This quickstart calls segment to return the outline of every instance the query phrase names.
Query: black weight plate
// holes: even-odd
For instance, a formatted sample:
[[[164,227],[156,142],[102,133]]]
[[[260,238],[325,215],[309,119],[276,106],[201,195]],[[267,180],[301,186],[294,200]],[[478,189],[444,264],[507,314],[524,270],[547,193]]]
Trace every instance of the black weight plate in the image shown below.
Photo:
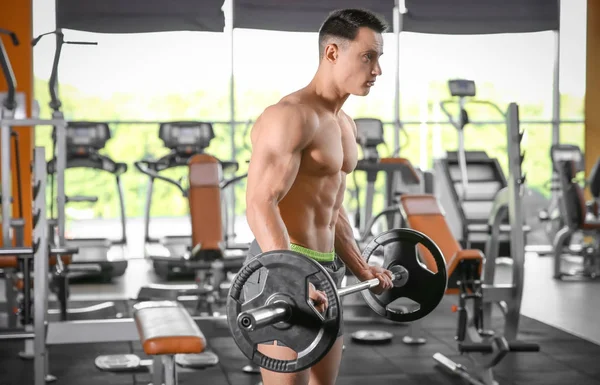
[[[408,280],[404,286],[391,288],[378,295],[369,290],[361,291],[363,297],[371,309],[381,316],[397,322],[410,322],[423,318],[436,308],[443,298],[447,285],[447,274],[444,256],[437,245],[423,233],[410,229],[404,228],[389,230],[378,235],[367,245],[362,254],[367,263],[388,269],[396,265],[402,265],[408,272]],[[433,272],[426,268],[418,259],[417,244],[424,246],[432,255],[436,264],[437,272]],[[399,298],[409,298],[419,305],[418,309],[410,310],[395,308],[387,306]],[[383,247],[383,258],[374,256],[376,250]]]
[[[297,372],[311,367],[327,354],[335,342],[341,325],[341,315],[340,302],[335,283],[324,268],[317,262],[297,252],[284,250],[266,252],[258,255],[243,266],[232,282],[227,301],[227,315],[229,327],[235,342],[245,356],[257,365],[271,371],[282,372]],[[287,301],[293,309],[291,318],[287,321],[250,331],[240,329],[237,322],[240,313],[272,303],[274,299]],[[257,350],[259,343],[277,340],[298,353],[297,360],[280,360],[266,356]],[[244,302],[242,298],[243,288],[249,277],[263,266],[266,270],[266,278],[261,274],[264,285],[260,294]],[[308,295],[309,281],[317,284],[317,289],[323,291],[328,299],[328,308],[326,314],[320,316],[313,307]]]

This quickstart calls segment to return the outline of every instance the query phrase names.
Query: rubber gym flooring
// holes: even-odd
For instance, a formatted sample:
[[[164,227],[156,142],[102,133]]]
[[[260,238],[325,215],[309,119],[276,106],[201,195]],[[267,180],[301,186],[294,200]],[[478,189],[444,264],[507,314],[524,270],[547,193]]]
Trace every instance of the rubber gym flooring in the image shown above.
[[[464,384],[461,379],[454,377],[437,367],[432,355],[439,352],[460,363],[469,366],[468,358],[457,353],[453,337],[456,329],[456,314],[449,310],[454,298],[447,298],[423,321],[423,331],[428,341],[426,345],[410,347],[402,343],[401,339],[408,329],[405,325],[396,325],[347,322],[345,326],[346,334],[345,349],[337,385],[366,384],[372,385],[387,384]],[[501,385],[535,384],[554,385],[575,384],[579,385],[600,384],[600,346],[523,316],[521,320],[520,339],[539,343],[542,350],[538,353],[510,353],[494,370],[496,378]],[[55,384],[73,385],[146,384],[151,381],[150,373],[120,374],[101,372],[94,365],[95,356],[107,354],[135,353],[144,358],[140,343],[113,343],[109,344],[84,344],[53,346],[49,349],[51,373],[59,378]],[[248,363],[233,341],[224,323],[203,322],[199,325],[208,338],[209,348],[219,356],[220,362],[218,366],[199,371],[179,370],[180,384],[232,384],[254,385],[260,383],[260,376],[242,373],[241,368]],[[3,341],[0,346],[0,385],[19,385],[33,383],[33,362],[21,360],[18,355],[23,343],[16,341]],[[349,333],[362,329],[387,330],[395,335],[391,344],[376,346],[367,346],[354,343],[349,338]],[[130,304],[123,301],[116,303],[116,310],[129,315]],[[100,316],[114,317],[115,310],[110,310]]]

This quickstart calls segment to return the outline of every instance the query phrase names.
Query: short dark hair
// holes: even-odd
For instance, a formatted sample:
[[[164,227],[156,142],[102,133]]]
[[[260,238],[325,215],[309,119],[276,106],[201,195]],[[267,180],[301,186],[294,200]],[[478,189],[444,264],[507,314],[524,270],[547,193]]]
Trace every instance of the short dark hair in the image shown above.
[[[385,20],[380,16],[368,10],[360,9],[342,9],[331,12],[320,28],[319,33],[319,56],[322,58],[325,48],[332,38],[335,38],[350,41],[354,40],[360,27],[367,27],[379,33],[383,33],[387,30],[388,26]]]

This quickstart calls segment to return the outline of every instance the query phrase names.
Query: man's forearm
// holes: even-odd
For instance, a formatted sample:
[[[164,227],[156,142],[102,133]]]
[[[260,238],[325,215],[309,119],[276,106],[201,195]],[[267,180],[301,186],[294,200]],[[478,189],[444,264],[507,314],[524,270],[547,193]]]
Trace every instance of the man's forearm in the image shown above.
[[[345,211],[342,206],[339,212],[335,228],[335,249],[336,253],[352,273],[360,279],[361,277],[361,273],[366,270],[367,264],[363,259],[359,248],[355,240],[351,224]]]
[[[287,230],[276,205],[265,202],[263,203],[250,205],[247,209],[247,218],[249,226],[263,253],[273,250],[288,250],[290,245],[289,238]]]

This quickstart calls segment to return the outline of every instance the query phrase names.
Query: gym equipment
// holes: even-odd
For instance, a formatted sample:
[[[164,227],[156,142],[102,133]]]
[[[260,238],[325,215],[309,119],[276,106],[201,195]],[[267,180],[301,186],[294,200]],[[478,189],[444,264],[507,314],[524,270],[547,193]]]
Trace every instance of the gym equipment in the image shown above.
[[[35,385],[41,385],[54,379],[46,370],[48,356],[45,345],[55,343],[82,343],[87,339],[98,340],[100,336],[106,337],[110,334],[122,334],[120,330],[112,325],[95,326],[91,323],[63,322],[67,314],[92,312],[105,308],[101,305],[80,309],[66,309],[66,300],[68,292],[66,273],[71,256],[79,250],[72,248],[66,248],[60,245],[51,248],[49,243],[46,199],[47,167],[44,148],[34,148],[32,173],[33,179],[33,247],[11,247],[9,242],[0,248],[2,255],[0,260],[11,268],[20,265],[22,277],[17,283],[22,294],[18,309],[22,326],[0,333],[0,339],[25,340],[25,351],[19,356],[34,359],[35,377]],[[57,198],[59,209],[64,195],[64,173],[66,157],[66,123],[60,109],[60,102],[56,95],[56,78],[58,59],[62,43],[57,45],[50,85],[51,100],[58,106],[54,111],[52,119],[41,119],[15,116],[20,107],[14,103],[25,99],[15,94],[16,84],[9,59],[0,40],[0,61],[9,89],[9,104],[14,107],[10,109],[2,109],[0,145],[4,146],[10,143],[3,138],[10,138],[11,128],[17,126],[54,126],[56,134],[56,163],[59,194]],[[3,210],[7,210],[6,203],[10,204],[11,182],[10,151],[3,151],[3,156],[0,160],[0,170],[2,174]],[[61,306],[60,310],[48,309],[48,299],[50,286],[59,286],[57,295]],[[58,227],[63,229],[64,221],[60,220],[60,209]],[[62,34],[57,30],[58,42],[62,42]],[[50,267],[52,267],[52,278],[55,282],[50,283]],[[54,314],[60,314],[59,322],[55,320]],[[31,290],[31,282],[35,282],[32,295]],[[33,270],[31,268],[31,258],[33,254]]]
[[[86,275],[101,276],[105,281],[109,281],[113,278],[121,276],[125,273],[128,264],[127,255],[126,215],[123,189],[120,176],[127,171],[127,164],[118,162],[98,152],[105,147],[107,141],[112,137],[108,124],[101,122],[78,122],[72,121],[67,123],[66,132],[66,169],[82,168],[93,169],[110,173],[115,177],[117,191],[119,199],[121,226],[121,235],[119,239],[113,240],[105,238],[77,238],[65,239],[65,246],[70,247],[75,247],[79,249],[79,253],[74,256],[69,271],[69,276]],[[95,196],[65,196],[65,203],[74,202],[81,202],[96,203],[99,199]],[[54,156],[48,163],[48,172],[52,179],[57,169],[56,164],[58,160]],[[49,219],[50,231],[54,233],[53,229],[58,223],[58,219]],[[50,212],[53,212],[53,203],[50,203]],[[56,141],[56,131],[52,138]],[[51,180],[51,192],[54,186]]]
[[[379,235],[372,240],[363,253],[363,258],[371,264],[376,263],[390,270],[394,276],[394,287],[378,295],[366,290],[379,284],[378,279],[369,280],[337,290],[334,282],[325,269],[317,262],[299,253],[287,250],[271,251],[260,254],[245,264],[232,282],[227,303],[227,316],[230,329],[236,343],[245,356],[257,365],[272,371],[283,372],[297,372],[312,366],[328,353],[335,342],[342,322],[340,297],[360,291],[371,308],[381,316],[397,322],[411,322],[426,316],[439,304],[446,288],[446,269],[443,255],[437,245],[422,233],[408,229],[393,229]],[[281,360],[268,357],[257,350],[258,344],[275,340],[279,341],[297,352],[299,356],[293,360]],[[252,298],[241,299],[244,285],[252,274],[261,268],[266,268],[265,284],[260,294]],[[309,283],[327,295],[328,310],[323,315],[317,311],[308,297]],[[417,244],[429,250],[435,263],[435,271],[422,267],[414,253],[405,253],[404,250],[414,249]],[[412,300],[420,306],[408,311],[390,306],[396,299],[405,297]],[[383,258],[374,256],[374,251],[383,247]]]
[[[159,344],[148,344],[159,348],[161,341],[182,338],[181,333],[186,333],[191,330],[190,317],[184,310],[162,309],[179,306],[174,303],[146,303],[133,309],[149,308],[153,311],[140,311],[136,318],[126,319],[88,320],[84,322],[76,321],[57,321],[49,319],[48,302],[49,244],[46,203],[47,165],[45,159],[45,149],[37,146],[34,150],[33,176],[34,180],[34,247],[24,250],[5,248],[2,253],[10,253],[24,259],[33,254],[34,275],[33,279],[36,283],[33,288],[33,327],[0,333],[0,340],[4,339],[33,341],[34,385],[42,385],[57,379],[49,373],[48,361],[49,355],[47,347],[60,344],[74,344],[122,342],[139,341],[142,335],[142,343],[157,337]],[[171,365],[165,369],[158,358],[153,365],[153,372],[170,374],[175,368]],[[117,358],[112,361],[122,370],[127,366],[135,366],[135,360],[130,357],[126,360]],[[194,317],[193,321],[206,322],[225,322],[226,318],[222,317]],[[175,344],[171,353],[167,353],[167,356],[184,352],[182,344]],[[175,335],[153,328],[159,325],[171,327]],[[207,365],[216,361],[207,355],[205,361]],[[199,362],[198,357],[193,356],[187,363],[191,361]],[[198,334],[190,334],[190,339],[199,338]],[[165,361],[169,366],[173,361],[166,357]],[[100,359],[105,365],[110,359]],[[190,332],[198,333],[195,329]]]
[[[213,366],[218,364],[219,362],[218,356],[212,352],[206,351],[201,352],[203,353],[195,354],[186,354],[178,353],[175,357],[175,362],[180,366],[185,368],[198,369],[203,369],[207,367]]]
[[[542,223],[551,246],[548,253],[555,258],[554,271],[555,278],[560,279],[568,277],[593,278],[599,274],[596,257],[599,245],[597,232],[593,230],[594,223],[598,220],[598,205],[600,194],[600,157],[591,169],[587,179],[576,177],[585,170],[583,153],[578,146],[569,144],[556,144],[551,147],[550,152],[553,168],[553,178],[548,182],[552,195],[548,208],[539,212],[539,218]],[[572,259],[572,257],[583,257],[583,269],[563,269],[562,261]],[[589,202],[584,201],[583,191],[587,188],[592,198]],[[570,218],[569,224],[565,218]],[[581,195],[577,192],[581,189]]]
[[[138,300],[176,299],[180,296],[193,295],[198,298],[196,312],[200,314],[214,314],[214,306],[223,304],[228,287],[227,274],[237,272],[243,264],[245,256],[240,250],[228,250],[224,238],[224,227],[218,225],[223,223],[222,219],[221,191],[236,182],[246,177],[246,173],[227,180],[222,179],[223,162],[205,153],[197,153],[186,160],[189,172],[189,187],[185,189],[181,183],[158,174],[162,166],[169,163],[136,162],[135,166],[151,178],[156,178],[175,184],[189,200],[192,235],[181,256],[172,254],[163,246],[163,255],[151,255],[155,271],[160,277],[167,279],[178,274],[195,274],[195,283],[186,285],[149,285],[141,288],[138,294]],[[213,137],[212,128],[209,124],[188,122],[164,125],[161,134],[167,146],[194,152],[208,145],[208,140]],[[172,163],[183,163],[183,159],[173,152],[177,158]],[[227,161],[224,166],[237,167],[237,163]],[[180,143],[196,144],[198,149],[191,148]],[[149,208],[146,213],[148,218]]]
[[[408,159],[396,156],[399,149],[394,150],[389,157],[381,157],[378,148],[381,144],[387,147],[384,138],[383,124],[380,119],[368,118],[356,118],[355,122],[357,131],[357,144],[362,148],[363,158],[358,161],[355,170],[366,172],[366,186],[364,200],[364,210],[361,210],[360,188],[357,179],[357,172],[352,173],[354,184],[354,197],[357,209],[354,219],[355,237],[362,250],[378,231],[377,225],[382,218],[385,222],[383,230],[403,227],[399,209],[398,197],[405,193],[433,192],[433,177],[432,173],[415,168]],[[344,301],[344,306],[353,310],[352,315],[345,318],[345,322],[363,322],[368,321],[380,323],[388,323],[387,319],[375,318],[371,316],[372,312],[361,299],[349,298]],[[373,215],[373,203],[375,195],[375,183],[382,172],[385,176],[384,207],[378,214]],[[347,280],[352,282],[355,278],[347,273]]]
[[[4,120],[11,119],[15,117],[17,106],[16,83],[15,76],[10,65],[3,43],[0,40],[0,64],[8,86],[8,91],[2,101],[1,112],[0,118],[3,120],[2,130],[0,138],[0,142],[5,149],[1,154],[2,165],[8,168],[8,173],[4,172],[7,170],[2,169],[2,189],[0,193],[2,210],[2,240],[4,245],[12,244],[11,227],[13,226],[12,219],[12,198],[10,166],[10,140],[13,133],[10,126],[4,124]],[[10,35],[13,45],[18,46],[19,42],[17,35],[14,32],[6,30],[0,30],[0,34]],[[14,149],[18,152],[18,146]],[[22,207],[20,211],[22,215]]]
[[[557,168],[560,188],[558,200],[564,225],[556,234],[553,242],[554,252],[554,278],[558,279],[573,278],[585,278],[594,279],[600,276],[600,225],[598,207],[595,201],[587,205],[584,199],[583,189],[575,178],[579,164],[572,160],[558,161]],[[566,270],[563,266],[563,261],[570,255],[578,255],[583,258],[582,269]],[[580,252],[576,254],[569,247],[571,237],[576,233],[582,233],[583,239]],[[598,168],[599,159],[592,173],[592,185],[598,185],[600,176]]]
[[[55,160],[54,171],[56,182],[56,203],[57,211],[56,222],[49,222],[56,227],[57,237],[57,247],[66,247],[66,228],[65,207],[67,198],[65,192],[65,182],[64,178],[67,165],[67,123],[61,110],[62,104],[58,96],[58,68],[62,49],[64,44],[73,45],[98,45],[94,42],[65,41],[64,34],[61,29],[39,35],[32,42],[33,47],[45,36],[54,34],[56,38],[56,47],[54,55],[50,78],[48,83],[50,96],[50,101],[49,105],[52,111],[52,120],[46,122],[45,124],[53,127],[53,157]],[[22,126],[28,125],[23,121]]]
[[[17,194],[19,203],[17,218],[13,218],[12,211],[12,204],[11,175],[9,171],[7,174],[3,168],[2,172],[2,188],[0,191],[2,226],[2,237],[3,245],[11,245],[14,233],[15,243],[16,246],[23,246],[23,233],[24,225],[21,186],[21,171],[18,163],[19,157],[18,133],[11,130],[11,127],[3,124],[0,140],[3,148],[1,163],[10,170],[10,157],[11,152],[10,148],[11,138],[14,138],[14,147],[17,163],[16,165],[18,190]],[[1,120],[13,119],[17,114],[17,109],[21,108],[20,115],[24,115],[23,104],[23,100],[17,100],[18,96],[16,92],[16,80],[6,53],[3,43],[0,41],[0,65],[2,69],[4,77],[8,86],[8,91],[2,101],[0,116]],[[20,44],[17,35],[11,31],[0,29],[0,34],[10,35],[12,43],[16,46]]]
[[[552,245],[555,239],[557,232],[564,226],[563,213],[561,213],[560,206],[560,179],[558,175],[559,162],[571,160],[576,164],[576,174],[585,170],[584,159],[583,154],[578,146],[569,144],[555,144],[551,146],[550,153],[552,164],[553,177],[547,182],[546,186],[552,193],[547,209],[541,211],[538,215],[539,220],[544,223],[544,228],[550,244]],[[565,242],[570,244],[570,239],[566,239]],[[553,253],[553,247],[550,252]],[[580,250],[572,250],[576,252]]]
[[[140,358],[136,355],[132,354],[123,354],[125,355],[113,356],[109,355],[105,356],[98,356],[95,360],[95,366],[99,369],[103,371],[122,372],[130,372],[131,370],[139,368],[142,362]]]
[[[385,331],[377,330],[360,330],[352,333],[351,337],[353,342],[361,344],[366,344],[370,345],[391,343],[393,336],[393,334]]]
[[[166,280],[173,276],[194,274],[195,270],[186,266],[187,262],[198,258],[197,253],[218,255],[229,247],[227,239],[223,237],[223,228],[227,227],[226,221],[221,220],[222,203],[219,191],[246,177],[245,174],[224,181],[222,177],[223,172],[236,172],[239,163],[230,161],[221,161],[203,152],[214,137],[214,132],[211,124],[204,122],[171,122],[160,124],[159,137],[171,152],[156,161],[139,161],[134,163],[135,167],[149,177],[144,220],[145,231],[145,256],[153,261],[154,269],[158,276]],[[150,238],[150,213],[152,201],[153,186],[155,178],[174,185],[182,192],[183,196],[190,199],[190,215],[192,223],[192,236],[167,236],[160,239]],[[189,187],[185,188],[181,182],[161,175],[159,172],[186,165],[189,169]],[[197,237],[203,237],[199,232],[209,233],[212,238],[210,241],[211,245],[201,244]],[[205,182],[207,177],[212,181],[208,184]],[[197,179],[197,188],[192,186]],[[192,193],[192,188],[199,193]],[[218,245],[212,245],[216,241]]]
[[[178,383],[176,365],[198,369],[206,368],[218,364],[218,358],[212,352],[205,352],[206,339],[194,320],[181,304],[171,301],[150,301],[134,304],[134,318],[144,352],[154,359],[144,362],[135,355],[100,356],[96,360],[96,365],[100,370],[115,372],[132,372],[144,367],[152,366],[152,384],[174,385]]]
[[[50,234],[57,234],[56,239],[50,242],[58,247],[77,247],[81,254],[73,257],[73,264],[69,269],[67,274],[73,276],[99,275],[106,280],[123,275],[127,266],[126,256],[125,215],[123,196],[119,175],[127,170],[127,166],[122,163],[117,163],[105,156],[98,153],[110,137],[110,131],[107,125],[100,123],[72,122],[66,124],[61,108],[62,104],[58,96],[57,90],[58,68],[63,44],[94,45],[98,43],[65,41],[61,29],[37,36],[31,44],[35,46],[45,35],[56,34],[56,47],[49,84],[50,100],[49,106],[52,110],[53,119],[60,119],[64,123],[60,125],[54,124],[52,133],[53,145],[53,157],[48,163],[48,172],[51,177],[52,196],[54,196],[54,179],[56,179],[56,218],[48,220]],[[113,173],[116,177],[120,203],[122,223],[122,239],[115,241],[104,239],[66,239],[66,228],[65,207],[68,202],[94,202],[98,199],[94,197],[67,197],[65,193],[65,169],[77,167],[92,168]],[[50,208],[54,212],[54,199]]]
[[[454,311],[458,312],[458,320],[456,337],[459,352],[467,354],[474,365],[474,374],[469,373],[466,367],[455,363],[440,353],[436,353],[433,357],[442,367],[464,378],[471,384],[496,385],[492,370],[508,352],[539,352],[539,345],[517,340],[524,279],[525,238],[523,226],[513,225],[523,223],[522,197],[525,179],[521,172],[522,157],[520,144],[523,133],[519,129],[518,105],[511,103],[507,112],[509,133],[508,138],[508,156],[510,169],[514,171],[510,176],[507,187],[499,192],[489,221],[490,233],[486,250],[489,254],[485,258],[481,251],[476,249],[464,250],[453,235],[451,229],[435,196],[431,195],[405,195],[401,197],[402,211],[410,227],[423,232],[439,245],[446,259],[448,268],[448,289],[445,294],[458,294],[458,305]],[[499,251],[499,239],[500,227],[507,216],[509,219],[511,235],[511,254],[513,259],[512,284],[504,285],[494,284],[495,266]],[[497,304],[505,317],[504,331],[498,334],[484,328],[491,325],[492,304]],[[421,255],[426,265],[431,268],[435,264],[426,250]]]
[[[372,236],[373,226],[380,217],[385,216],[388,229],[402,227],[398,221],[397,202],[397,197],[403,193],[409,192],[430,191],[432,183],[432,174],[415,169],[407,159],[398,157],[389,157],[381,158],[377,149],[378,145],[385,144],[382,120],[371,118],[356,118],[355,122],[357,130],[357,141],[363,152],[363,159],[359,159],[355,171],[365,171],[367,178],[364,213],[361,213],[360,194],[356,177],[356,173],[352,173],[355,188],[354,195],[357,208],[355,219],[355,228],[359,230],[358,242],[365,245]],[[373,203],[375,191],[375,186],[378,176],[383,171],[386,176],[385,199],[385,209],[373,217]]]
[[[469,122],[468,114],[464,107],[468,104],[477,104],[491,107],[506,121],[506,115],[498,106],[490,101],[467,99],[476,95],[476,89],[475,82],[470,80],[455,79],[448,82],[451,95],[458,98],[459,112],[456,120],[448,110],[447,105],[457,103],[452,100],[444,101],[440,103],[441,108],[457,131],[458,135],[458,150],[447,152],[446,158],[434,159],[435,188],[436,194],[441,203],[455,238],[459,240],[465,248],[474,248],[483,251],[488,236],[487,231],[487,222],[497,193],[508,185],[506,178],[497,159],[490,158],[484,151],[466,151],[464,141],[464,128]],[[501,254],[509,256],[509,235],[510,229],[507,223],[503,223],[501,234]]]
[[[46,125],[55,126],[60,138],[59,142],[62,143],[65,124],[62,114],[56,114],[49,120],[30,118],[26,117],[25,100],[24,94],[16,94],[17,84],[11,64],[3,44],[0,39],[0,62],[3,74],[8,87],[8,91],[3,101],[0,120],[0,144],[2,148],[2,155],[0,159],[0,173],[2,177],[1,195],[2,199],[2,238],[4,250],[10,250],[10,246],[24,247],[23,228],[24,230],[23,210],[22,205],[19,210],[21,218],[16,219],[12,218],[13,207],[10,140],[12,136],[18,139],[13,132],[11,127],[20,126],[29,126],[36,127]],[[24,289],[30,290],[29,286],[23,284],[25,277],[19,278],[22,273],[19,269],[23,264],[12,258],[2,260],[6,275],[6,289],[8,322],[10,327],[17,327],[19,314],[23,314],[21,320],[25,326],[28,320],[24,315],[24,309],[29,307],[30,298],[23,293]],[[68,282],[64,278],[65,267],[68,263],[69,255],[55,255],[56,262],[53,266],[54,277],[61,307],[60,313],[63,318],[66,313],[66,299]],[[19,43],[16,34],[3,30],[0,32],[9,34],[14,45]],[[26,344],[25,351],[21,356],[29,356],[32,348]],[[20,182],[20,166],[17,162],[17,181]],[[64,156],[61,155],[58,160],[60,165],[64,160]],[[60,245],[57,249],[64,249]],[[17,152],[17,160],[19,156]]]
[[[11,138],[14,138],[14,150],[17,163],[15,168],[18,187],[17,195],[19,204],[17,218],[12,216],[12,192],[10,188],[10,174],[6,175],[2,172],[2,188],[0,192],[2,227],[2,241],[4,245],[24,246],[24,227],[21,185],[21,169],[18,163],[20,157],[19,152],[18,133],[8,128],[3,127],[0,139],[2,162],[10,168]],[[23,101],[17,101],[15,78],[6,56],[2,42],[0,42],[0,64],[8,85],[8,91],[1,104],[0,119],[18,116],[17,108],[25,106]],[[18,270],[16,265],[1,263],[0,268],[5,279],[6,311],[9,329],[17,326],[17,315],[13,310],[17,306],[19,291],[14,283],[18,280],[17,274]],[[12,31],[0,29],[0,34],[10,35],[13,45],[19,45],[18,36]],[[20,116],[24,113],[20,111]]]

